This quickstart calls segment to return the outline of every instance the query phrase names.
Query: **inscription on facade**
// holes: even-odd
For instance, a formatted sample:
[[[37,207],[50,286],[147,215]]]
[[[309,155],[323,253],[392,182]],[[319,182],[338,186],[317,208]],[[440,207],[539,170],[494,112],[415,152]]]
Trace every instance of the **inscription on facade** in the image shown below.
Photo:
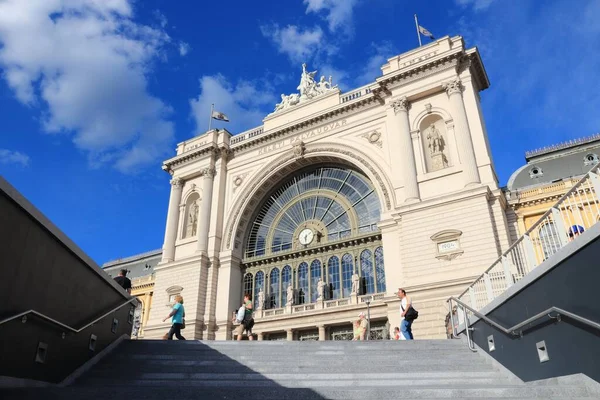
[[[306,140],[324,133],[329,132],[342,127],[346,125],[348,120],[342,119],[326,124],[320,126],[310,130],[302,133],[279,141],[268,145],[258,150],[258,155],[264,155],[283,148],[289,145],[292,145],[301,141],[306,141]]]
[[[437,50],[423,55],[419,57],[405,62],[400,64],[399,65],[400,69],[405,67],[416,63],[432,57],[436,55],[438,52]]]
[[[453,240],[453,241],[444,242],[442,243],[438,243],[438,249],[439,253],[445,253],[457,250],[459,249],[459,245],[457,240]]]
[[[202,141],[202,142],[197,143],[186,146],[184,148],[183,152],[186,152],[200,147],[207,143],[206,141]]]

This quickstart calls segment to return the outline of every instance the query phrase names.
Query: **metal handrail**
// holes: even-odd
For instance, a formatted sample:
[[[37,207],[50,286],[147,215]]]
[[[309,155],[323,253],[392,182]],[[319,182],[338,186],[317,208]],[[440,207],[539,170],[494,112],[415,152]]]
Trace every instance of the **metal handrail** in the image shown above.
[[[447,301],[449,305],[453,334],[455,337],[459,335],[455,329],[454,318],[452,312],[452,301],[454,301],[460,305],[464,313],[465,327],[469,348],[475,350],[470,337],[470,330],[468,316],[465,310],[468,310],[481,319],[506,334],[521,337],[524,333],[520,329],[529,324],[547,315],[551,319],[555,319],[561,322],[561,316],[563,315],[600,331],[600,323],[595,322],[573,313],[554,306],[527,319],[509,328],[505,328],[501,325],[479,312],[455,297],[450,297]],[[553,312],[557,312],[556,317],[549,314]]]
[[[137,298],[133,297],[126,302],[106,313],[79,329],[71,327],[39,312],[32,309],[20,313],[13,316],[0,321],[0,325],[30,314],[33,314],[54,324],[64,328],[69,331],[74,333],[78,333],[84,330],[110,314],[118,310],[128,304],[132,302],[137,300]]]
[[[470,287],[471,287],[480,280],[495,267],[496,263],[502,262],[502,258],[510,254],[513,249],[518,246],[525,236],[529,235],[537,229],[543,223],[546,218],[552,214],[552,209],[558,207],[573,193],[579,190],[584,181],[590,178],[591,174],[600,173],[600,166],[594,165],[585,175],[574,184],[572,188],[559,198],[542,216],[538,218],[530,228],[526,230],[524,234],[520,236],[516,241],[493,262],[491,266],[484,271],[468,288],[459,295],[460,298],[467,293]]]

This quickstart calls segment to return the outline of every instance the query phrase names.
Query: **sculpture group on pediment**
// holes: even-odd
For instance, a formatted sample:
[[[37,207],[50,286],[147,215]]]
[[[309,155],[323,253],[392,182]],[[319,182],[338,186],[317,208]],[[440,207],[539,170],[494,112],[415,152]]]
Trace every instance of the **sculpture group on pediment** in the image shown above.
[[[314,79],[317,71],[310,72],[305,69],[307,65],[303,62],[302,66],[303,70],[300,82],[297,89],[300,93],[293,93],[289,95],[281,94],[281,103],[276,104],[274,112],[278,112],[303,102],[311,99],[337,88],[332,83],[332,77],[330,76],[328,80],[323,75],[318,82]]]

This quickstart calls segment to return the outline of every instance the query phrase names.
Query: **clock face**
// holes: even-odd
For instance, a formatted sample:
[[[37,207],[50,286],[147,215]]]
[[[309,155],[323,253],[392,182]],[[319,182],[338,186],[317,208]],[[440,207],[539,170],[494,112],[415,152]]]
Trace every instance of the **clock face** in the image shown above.
[[[307,229],[302,230],[299,235],[299,241],[302,245],[306,245],[310,244],[313,240],[314,238],[314,234],[312,230],[307,228]]]

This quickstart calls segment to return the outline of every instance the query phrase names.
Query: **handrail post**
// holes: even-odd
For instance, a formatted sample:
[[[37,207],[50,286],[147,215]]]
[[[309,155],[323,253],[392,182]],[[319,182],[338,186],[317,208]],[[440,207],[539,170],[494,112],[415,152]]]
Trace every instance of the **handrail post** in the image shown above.
[[[551,208],[552,217],[554,224],[554,230],[555,228],[559,240],[560,248],[564,247],[568,244],[567,235],[567,228],[564,223],[560,209],[554,207]]]
[[[502,258],[502,262],[501,260],[504,269],[504,273],[506,284],[506,288],[507,288],[511,287],[514,283],[512,274],[511,269],[511,265],[509,261],[507,256],[503,255]]]
[[[493,288],[489,274],[490,273],[484,273],[484,281],[486,289],[488,300],[490,302],[494,300]]]
[[[528,273],[537,266],[537,259],[535,254],[535,250],[531,239],[529,235],[525,234],[523,237],[523,244],[524,246],[527,271],[522,271],[524,275]]]

